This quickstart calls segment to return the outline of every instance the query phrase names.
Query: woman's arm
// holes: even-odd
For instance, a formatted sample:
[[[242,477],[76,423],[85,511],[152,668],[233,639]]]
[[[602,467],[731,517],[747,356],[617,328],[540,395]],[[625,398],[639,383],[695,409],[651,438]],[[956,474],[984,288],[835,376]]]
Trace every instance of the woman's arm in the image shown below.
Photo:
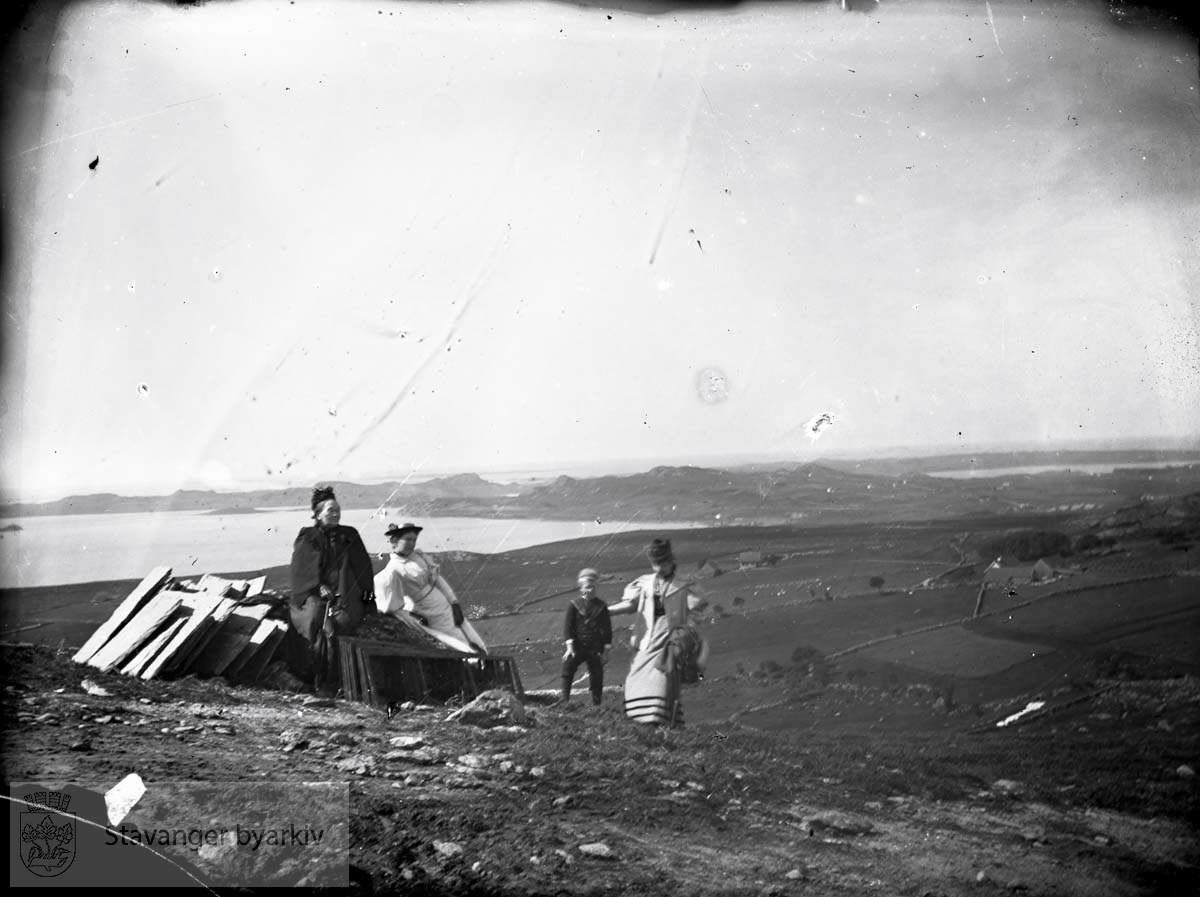
[[[453,589],[445,578],[440,575],[440,565],[419,549],[414,549],[414,555],[419,557],[427,572],[429,586],[438,588],[451,604],[458,604],[458,598]]]
[[[439,574],[434,577],[433,582],[443,593],[452,605],[457,605],[459,600],[451,586],[445,578]]]
[[[688,611],[693,612],[702,611],[707,609],[709,605],[707,598],[693,586],[689,584],[686,598]]]
[[[639,583],[635,581],[626,586],[620,601],[607,607],[610,615],[629,614],[638,612],[643,592]]]
[[[429,575],[430,586],[439,590],[448,602],[452,615],[454,626],[462,626],[465,620],[465,616],[457,596],[449,582],[440,573],[439,565],[425,555],[421,555],[427,567]]]

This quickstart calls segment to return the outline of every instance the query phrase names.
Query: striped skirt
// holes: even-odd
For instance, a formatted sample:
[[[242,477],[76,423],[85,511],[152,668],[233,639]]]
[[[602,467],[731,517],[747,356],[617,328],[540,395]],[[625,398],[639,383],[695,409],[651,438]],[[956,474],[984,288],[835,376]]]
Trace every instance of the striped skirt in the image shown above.
[[[680,699],[680,684],[678,672],[667,673],[660,669],[667,649],[670,631],[666,616],[656,620],[651,638],[646,648],[638,651],[634,657],[624,687],[624,706],[628,717],[640,723],[667,725],[683,725],[683,714]]]

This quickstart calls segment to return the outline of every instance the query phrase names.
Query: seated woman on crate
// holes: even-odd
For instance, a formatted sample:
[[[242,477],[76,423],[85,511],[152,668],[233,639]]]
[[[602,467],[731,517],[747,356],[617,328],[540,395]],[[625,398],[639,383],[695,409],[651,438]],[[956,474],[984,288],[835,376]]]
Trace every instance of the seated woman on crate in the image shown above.
[[[443,644],[463,653],[487,655],[486,645],[469,621],[465,619],[458,599],[450,585],[440,574],[438,564],[416,548],[417,537],[423,528],[412,523],[400,525],[390,524],[385,534],[391,547],[387,565],[373,578],[377,609],[433,637]]]
[[[354,635],[366,615],[375,612],[371,559],[355,528],[340,525],[340,507],[331,487],[318,487],[313,490],[311,505],[315,525],[302,528],[295,539],[291,562],[291,577],[289,662],[294,672],[320,692],[336,693],[341,683],[335,644],[338,635]]]

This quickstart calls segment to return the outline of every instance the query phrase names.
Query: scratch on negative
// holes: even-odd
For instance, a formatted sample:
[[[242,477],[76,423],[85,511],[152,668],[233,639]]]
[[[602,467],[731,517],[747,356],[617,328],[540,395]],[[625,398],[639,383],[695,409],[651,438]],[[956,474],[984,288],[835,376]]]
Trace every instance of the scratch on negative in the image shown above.
[[[29,148],[5,157],[4,161],[8,161],[33,152],[79,137],[99,131],[139,121],[151,117],[163,114],[179,106],[186,105],[211,99],[220,95],[219,93],[170,104],[158,110],[127,118],[118,120],[60,137]]]
[[[475,279],[466,292],[461,308],[451,323],[444,338],[429,354],[414,373],[401,387],[388,407],[372,422],[364,430],[339,460],[343,462],[361,446],[367,437],[387,419],[397,408],[411,389],[425,372],[438,359],[442,357],[445,349],[451,342],[462,319],[477,297],[490,272],[494,262],[501,248],[507,243],[510,232],[510,225],[506,224],[503,232],[484,261]]]
[[[515,521],[496,544],[491,553],[485,555],[484,560],[476,571],[469,582],[464,589],[464,593],[468,592],[486,567],[492,554],[498,553],[501,548],[507,541],[518,525]]]
[[[608,539],[597,549],[588,556],[586,563],[590,563],[596,558],[602,555],[614,538],[624,532],[629,526],[640,512],[634,512],[634,514],[622,523],[621,527],[610,535]]]
[[[985,5],[987,17],[987,21],[991,29],[997,47],[1000,53],[1003,54],[1003,50],[1000,44],[994,21],[994,20],[990,3],[985,0]]]
[[[683,131],[683,145],[682,158],[677,178],[671,198],[665,211],[656,234],[648,262],[650,266],[654,264],[665,230],[678,204],[681,195],[690,156],[691,142],[691,136],[699,109],[699,100],[702,95],[707,99],[702,86],[698,84],[698,89],[694,98],[686,126]]]
[[[371,519],[375,519],[401,488],[407,484],[410,478],[416,474],[425,462],[422,460],[407,474],[396,488],[394,488],[387,498],[374,510],[370,516]]]

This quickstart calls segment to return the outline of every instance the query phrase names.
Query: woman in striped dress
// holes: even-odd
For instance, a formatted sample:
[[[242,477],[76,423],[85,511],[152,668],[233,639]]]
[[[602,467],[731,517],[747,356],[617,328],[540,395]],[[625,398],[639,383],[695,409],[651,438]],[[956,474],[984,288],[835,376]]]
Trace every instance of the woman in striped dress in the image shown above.
[[[621,601],[609,607],[609,614],[637,614],[642,620],[644,631],[625,683],[625,711],[630,718],[641,723],[674,725],[683,723],[680,695],[685,659],[701,670],[707,657],[707,643],[696,633],[691,613],[706,608],[706,601],[694,592],[690,583],[676,581],[677,565],[668,539],[654,539],[648,550],[653,572],[637,578],[626,587]]]

